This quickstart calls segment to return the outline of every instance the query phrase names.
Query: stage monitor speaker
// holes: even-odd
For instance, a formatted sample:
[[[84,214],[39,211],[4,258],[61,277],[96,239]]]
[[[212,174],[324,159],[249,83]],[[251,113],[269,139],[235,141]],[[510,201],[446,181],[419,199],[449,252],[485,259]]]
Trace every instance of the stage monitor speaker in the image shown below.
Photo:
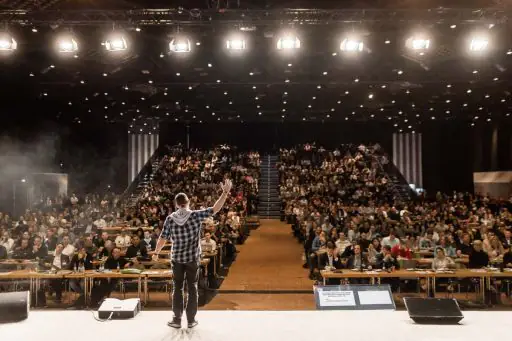
[[[106,298],[98,309],[98,317],[101,319],[127,319],[135,317],[139,313],[141,309],[140,298],[134,298],[123,300],[116,299],[112,298]]]
[[[455,299],[424,298],[408,297],[410,298],[404,298],[404,302],[410,317],[413,321],[419,324],[457,324],[464,318],[457,302]]]
[[[16,292],[0,293],[0,322],[16,322],[24,320],[28,317],[29,312],[30,308],[30,295],[29,291],[24,291],[22,292]]]

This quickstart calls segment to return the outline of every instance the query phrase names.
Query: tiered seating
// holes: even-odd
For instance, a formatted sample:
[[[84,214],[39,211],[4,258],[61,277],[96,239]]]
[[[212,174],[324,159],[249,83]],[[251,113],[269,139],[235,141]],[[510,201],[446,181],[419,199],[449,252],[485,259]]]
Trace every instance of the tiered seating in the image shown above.
[[[29,211],[16,222],[7,215],[0,213],[1,232],[0,257],[0,268],[13,269],[17,267],[68,268],[73,259],[82,254],[87,259],[86,268],[97,268],[108,264],[116,247],[120,249],[123,266],[140,269],[170,267],[169,259],[152,260],[151,255],[165,219],[174,209],[173,198],[179,192],[186,192],[190,197],[192,210],[212,206],[219,193],[219,184],[226,176],[234,181],[233,193],[227,200],[223,210],[213,220],[205,221],[206,229],[216,243],[216,248],[205,253],[204,266],[208,268],[208,285],[217,286],[216,274],[236,258],[236,244],[244,241],[249,231],[245,227],[245,217],[256,210],[259,169],[259,153],[239,153],[234,147],[222,146],[208,151],[186,151],[180,148],[173,148],[155,164],[145,186],[141,186],[135,196],[131,196],[131,202],[121,202],[119,197],[111,194],[101,198],[97,195],[77,196],[73,195],[68,198],[45,199],[33,211]],[[62,289],[56,280],[48,283],[58,293],[56,301],[60,301]],[[54,252],[64,257],[57,267],[54,263]],[[169,252],[163,251],[161,255],[169,257]],[[44,294],[39,293],[39,299],[44,298]]]

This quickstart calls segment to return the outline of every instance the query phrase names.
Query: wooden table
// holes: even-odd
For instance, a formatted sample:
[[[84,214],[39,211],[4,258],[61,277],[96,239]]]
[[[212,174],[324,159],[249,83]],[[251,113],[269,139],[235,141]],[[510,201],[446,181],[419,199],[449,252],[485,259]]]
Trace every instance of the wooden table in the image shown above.
[[[390,272],[382,271],[364,271],[342,270],[342,272],[336,272],[324,270],[320,272],[325,286],[327,279],[333,278],[338,279],[363,278],[369,279],[372,284],[375,284],[376,280],[380,283],[380,278],[399,278],[418,279],[425,278],[427,283],[427,294],[431,286],[435,295],[436,278],[478,278],[480,282],[481,295],[484,302],[485,302],[485,288],[490,286],[490,278],[505,278],[512,277],[512,271],[506,271],[502,272],[485,269],[458,269],[460,270],[446,271],[416,270],[412,271],[406,270],[399,270]]]

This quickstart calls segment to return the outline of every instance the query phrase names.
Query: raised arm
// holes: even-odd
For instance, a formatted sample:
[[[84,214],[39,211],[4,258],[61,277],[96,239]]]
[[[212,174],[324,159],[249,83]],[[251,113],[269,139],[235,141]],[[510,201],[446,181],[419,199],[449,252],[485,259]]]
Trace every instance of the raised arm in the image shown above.
[[[221,195],[215,203],[213,207],[213,210],[214,214],[218,213],[222,208],[228,196],[232,186],[232,181],[226,178],[225,182],[220,184],[221,190],[222,188],[222,193]]]

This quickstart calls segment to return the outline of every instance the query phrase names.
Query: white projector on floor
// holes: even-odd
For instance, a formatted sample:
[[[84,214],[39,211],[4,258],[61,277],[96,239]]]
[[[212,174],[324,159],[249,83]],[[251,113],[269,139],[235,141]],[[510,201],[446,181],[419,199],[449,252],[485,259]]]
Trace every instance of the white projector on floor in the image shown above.
[[[140,298],[135,298],[123,300],[116,299],[110,298],[106,298],[98,309],[98,318],[103,319],[127,319],[135,317],[139,313],[141,309]]]

